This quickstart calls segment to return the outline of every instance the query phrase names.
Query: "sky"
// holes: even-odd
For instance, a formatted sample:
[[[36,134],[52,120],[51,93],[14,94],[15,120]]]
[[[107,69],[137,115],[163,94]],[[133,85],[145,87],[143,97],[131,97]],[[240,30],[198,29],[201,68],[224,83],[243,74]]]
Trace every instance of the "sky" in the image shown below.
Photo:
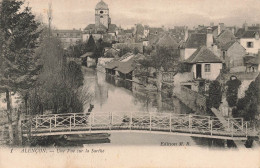
[[[103,0],[107,3],[110,10],[110,16],[113,24],[115,24],[124,28],[130,28],[137,23],[147,24],[151,26],[162,26],[169,27],[186,25],[190,28],[199,25],[208,25],[213,21],[215,25],[221,22],[225,23],[225,25],[232,26],[234,25],[241,26],[245,21],[249,24],[255,24],[260,23],[260,0]],[[62,29],[70,29],[74,28],[79,29],[79,28],[84,29],[87,25],[95,22],[95,5],[101,0],[26,0],[34,13],[35,14],[46,22],[47,18],[46,9],[47,11],[49,2],[52,2],[53,18],[52,24],[55,28]]]

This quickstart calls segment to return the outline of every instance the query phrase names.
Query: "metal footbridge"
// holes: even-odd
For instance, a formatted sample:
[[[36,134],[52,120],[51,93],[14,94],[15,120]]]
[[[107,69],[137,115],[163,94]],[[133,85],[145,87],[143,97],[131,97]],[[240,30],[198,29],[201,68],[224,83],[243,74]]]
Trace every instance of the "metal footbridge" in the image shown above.
[[[157,134],[163,134],[178,135],[198,137],[233,140],[247,140],[248,134],[247,122],[244,122],[242,118],[233,118],[227,119],[227,124],[222,123],[218,118],[210,116],[194,115],[183,114],[161,113],[128,112],[109,112],[103,113],[94,112],[90,113],[82,113],[62,114],[40,115],[32,117],[26,117],[21,120],[22,130],[22,134],[25,136],[37,136],[60,135],[71,134],[94,133],[123,132],[137,132]]]

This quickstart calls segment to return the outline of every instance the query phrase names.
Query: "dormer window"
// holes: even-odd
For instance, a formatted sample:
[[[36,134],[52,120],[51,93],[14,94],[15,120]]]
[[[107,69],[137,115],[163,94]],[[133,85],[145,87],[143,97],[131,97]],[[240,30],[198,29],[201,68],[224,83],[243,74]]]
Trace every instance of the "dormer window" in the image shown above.
[[[105,12],[101,11],[100,10],[100,14],[103,14]]]

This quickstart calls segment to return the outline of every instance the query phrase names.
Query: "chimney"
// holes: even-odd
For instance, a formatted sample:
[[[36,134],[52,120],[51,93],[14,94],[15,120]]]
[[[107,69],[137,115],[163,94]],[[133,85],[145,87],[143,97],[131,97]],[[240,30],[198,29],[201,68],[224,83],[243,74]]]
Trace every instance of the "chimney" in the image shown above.
[[[224,23],[219,23],[218,28],[218,36],[225,28]]]
[[[187,40],[189,35],[188,32],[188,27],[185,27],[184,37],[185,43]]]
[[[248,24],[245,22],[243,26],[246,32],[247,30],[248,32]]]
[[[213,36],[212,29],[213,28],[209,27],[207,29],[207,35],[206,42],[207,48],[212,49],[213,43]]]
[[[255,35],[255,39],[258,40],[259,40],[259,32],[256,32]]]
[[[214,22],[211,22],[210,25],[210,27],[213,27],[214,26]]]

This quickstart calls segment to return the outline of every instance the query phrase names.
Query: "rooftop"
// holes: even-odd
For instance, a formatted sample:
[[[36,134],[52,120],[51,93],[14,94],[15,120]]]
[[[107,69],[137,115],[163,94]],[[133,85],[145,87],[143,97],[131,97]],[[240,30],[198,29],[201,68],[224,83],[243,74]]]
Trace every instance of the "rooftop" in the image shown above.
[[[204,33],[195,33],[191,34],[187,40],[186,45],[185,47],[188,48],[198,48],[202,46],[205,46],[206,45],[207,35]]]
[[[222,60],[218,57],[210,50],[205,46],[204,46],[202,47],[201,47],[194,52],[186,61],[188,63],[193,63],[191,64],[196,63],[222,63]]]

